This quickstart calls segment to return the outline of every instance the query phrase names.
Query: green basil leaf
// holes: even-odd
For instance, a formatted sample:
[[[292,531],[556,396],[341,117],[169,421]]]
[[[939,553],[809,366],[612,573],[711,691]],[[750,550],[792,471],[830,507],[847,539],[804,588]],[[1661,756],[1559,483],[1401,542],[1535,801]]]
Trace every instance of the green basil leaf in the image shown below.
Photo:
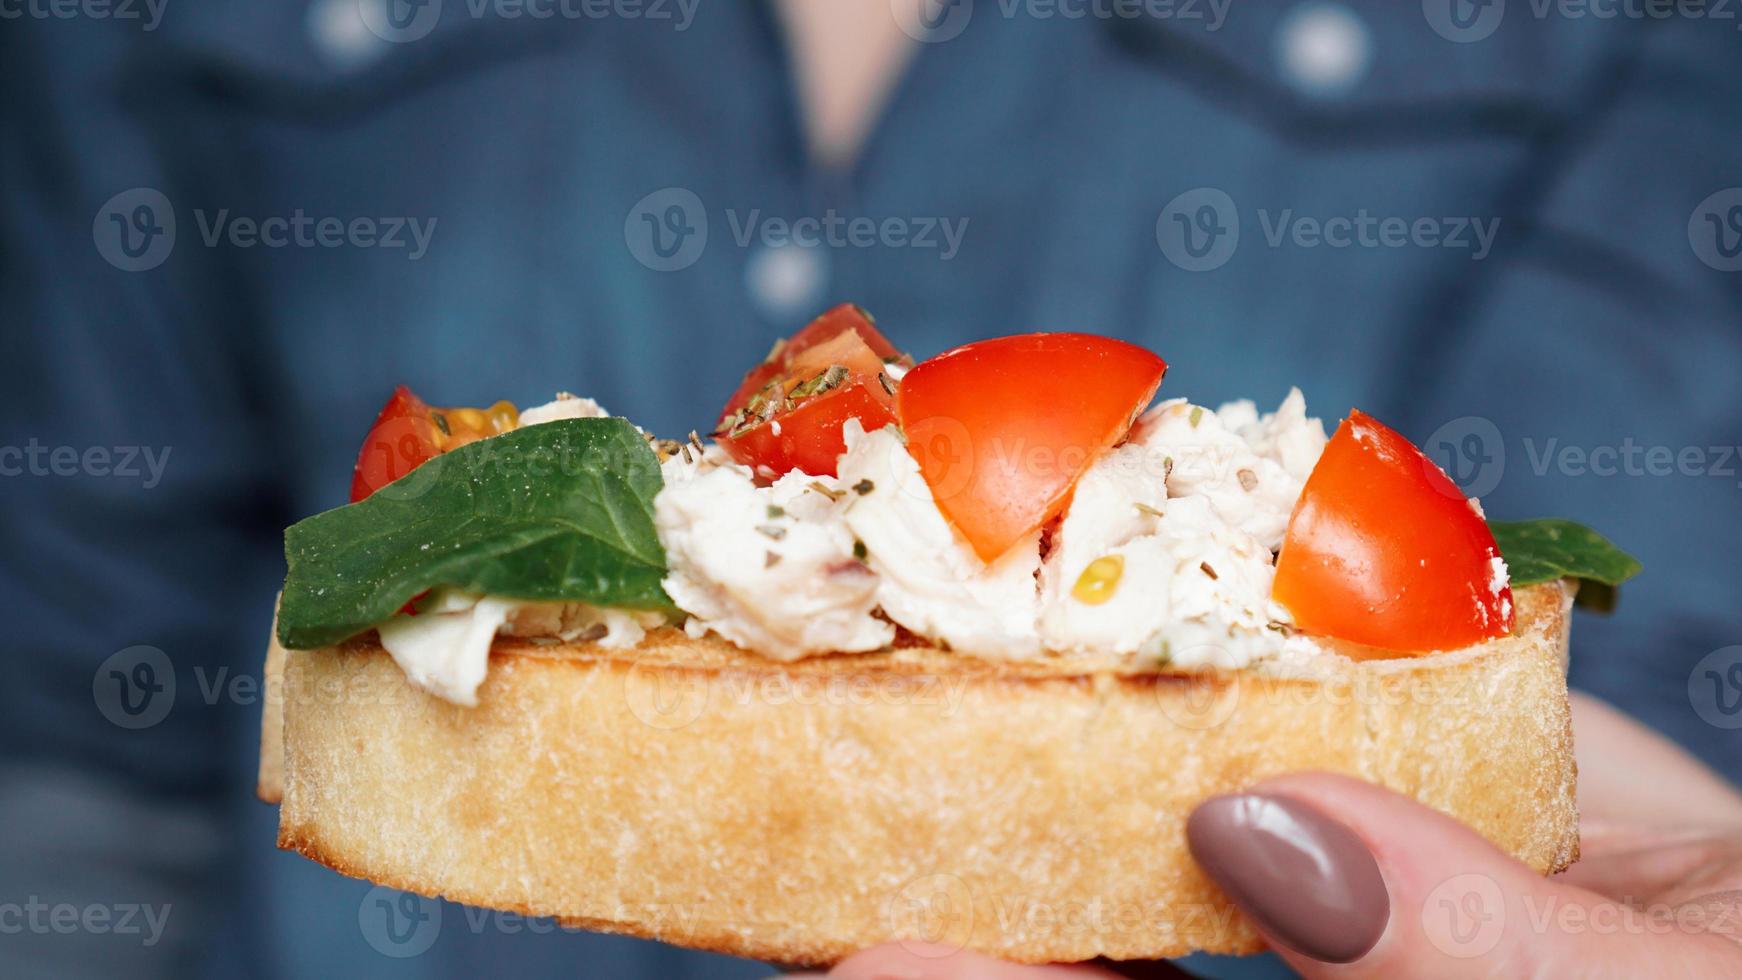
[[[433,458],[362,501],[305,519],[286,531],[287,579],[279,609],[279,639],[289,649],[309,649],[341,641],[383,623],[418,593],[438,587],[526,600],[575,601],[632,609],[673,610],[661,584],[667,567],[653,523],[653,500],[663,484],[657,458],[641,433],[623,418],[558,420],[475,442]]]
[[[1565,578],[1579,579],[1578,604],[1602,611],[1613,610],[1618,586],[1642,570],[1640,562],[1591,529],[1571,521],[1555,519],[1539,519],[1519,522],[1493,522],[1489,525],[1508,567],[1513,586],[1523,586]]]

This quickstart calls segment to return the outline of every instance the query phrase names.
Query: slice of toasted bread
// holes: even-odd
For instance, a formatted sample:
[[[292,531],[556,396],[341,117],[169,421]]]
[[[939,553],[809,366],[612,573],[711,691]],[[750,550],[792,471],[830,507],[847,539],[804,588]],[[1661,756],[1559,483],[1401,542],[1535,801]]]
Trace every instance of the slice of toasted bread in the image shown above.
[[[283,784],[283,708],[282,687],[285,659],[288,653],[277,640],[276,622],[269,640],[263,671],[264,675],[261,728],[261,743],[257,779],[257,795],[262,801],[275,804],[281,801]]]
[[[284,658],[281,845],[345,873],[410,891],[718,952],[795,964],[825,964],[883,940],[926,940],[1028,962],[1258,951],[1260,938],[1189,859],[1182,826],[1195,803],[1275,774],[1311,769],[1345,772],[1392,788],[1457,817],[1541,873],[1563,868],[1576,857],[1574,766],[1564,672],[1571,588],[1560,584],[1520,590],[1515,635],[1466,650],[1413,659],[1359,662],[1332,658],[1319,678],[1286,678],[1250,671],[1202,677],[1124,676],[1057,661],[997,665],[928,648],[777,663],[667,628],[631,651],[498,640],[478,708],[460,708],[414,689],[372,639]]]

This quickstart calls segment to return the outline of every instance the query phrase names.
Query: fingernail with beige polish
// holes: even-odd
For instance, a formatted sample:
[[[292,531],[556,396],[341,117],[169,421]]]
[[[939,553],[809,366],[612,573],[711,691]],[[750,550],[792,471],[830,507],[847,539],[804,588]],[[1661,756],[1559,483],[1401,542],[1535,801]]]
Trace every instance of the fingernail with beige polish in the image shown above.
[[[1296,799],[1258,794],[1214,797],[1194,810],[1187,823],[1187,840],[1195,861],[1260,928],[1295,952],[1326,963],[1348,963],[1360,958],[1380,939],[1389,917],[1389,897],[1376,861],[1363,841],[1352,831]]]

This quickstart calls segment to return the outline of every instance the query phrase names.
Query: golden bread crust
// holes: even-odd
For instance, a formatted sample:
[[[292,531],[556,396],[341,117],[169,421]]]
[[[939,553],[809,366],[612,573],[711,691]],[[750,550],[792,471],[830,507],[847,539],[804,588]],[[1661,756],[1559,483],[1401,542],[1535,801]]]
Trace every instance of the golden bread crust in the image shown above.
[[[1262,948],[1257,934],[1188,858],[1182,825],[1197,802],[1277,774],[1307,769],[1343,772],[1384,785],[1457,817],[1542,874],[1566,867],[1576,856],[1577,819],[1565,663],[1571,587],[1555,584],[1519,590],[1516,634],[1475,648],[1409,660],[1345,662],[1314,680],[1242,672],[1198,677],[1121,675],[1071,662],[991,663],[927,648],[779,663],[666,628],[630,652],[499,639],[477,708],[460,708],[414,689],[372,638],[283,658],[282,801],[279,843],[341,872],[417,893],[761,960],[818,966],[884,940],[923,939],[1025,962],[1172,957],[1196,950],[1238,954]],[[275,755],[269,719],[262,760]],[[276,794],[263,765],[262,798]]]

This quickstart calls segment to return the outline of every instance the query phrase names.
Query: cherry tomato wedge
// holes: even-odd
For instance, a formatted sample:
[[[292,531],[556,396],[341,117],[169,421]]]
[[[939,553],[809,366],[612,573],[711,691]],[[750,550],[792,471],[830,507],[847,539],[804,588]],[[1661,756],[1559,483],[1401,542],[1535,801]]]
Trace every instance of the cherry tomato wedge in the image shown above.
[[[1292,513],[1276,566],[1272,595],[1291,612],[1301,630],[1392,651],[1423,652],[1458,648],[1509,633],[1515,620],[1510,585],[1501,571],[1499,548],[1484,519],[1436,464],[1401,435],[1361,411],[1353,411],[1329,441]]]
[[[909,447],[941,511],[964,535],[981,558],[989,562],[1063,510],[1078,479],[1101,453],[1119,441],[1156,392],[1168,366],[1156,354],[1119,340],[1077,333],[1041,333],[1006,337],[967,344],[919,364],[903,378],[895,404]]]
[[[365,437],[355,465],[350,500],[355,502],[365,499],[378,489],[403,476],[440,452],[438,440],[439,432],[433,418],[433,410],[405,386],[401,385],[396,388]]]
[[[768,481],[794,469],[817,475],[833,475],[844,444],[841,429],[846,420],[857,417],[869,431],[894,422],[893,401],[894,382],[884,371],[891,364],[912,365],[875,327],[868,316],[857,307],[847,303],[829,310],[789,339],[777,345],[764,362],[750,371],[725,407],[713,435],[730,456],[753,469],[759,477]]]
[[[518,424],[518,415],[513,405],[504,401],[487,408],[432,408],[403,384],[397,387],[365,437],[354,470],[350,501],[360,501],[440,453],[494,434],[510,430]]]

